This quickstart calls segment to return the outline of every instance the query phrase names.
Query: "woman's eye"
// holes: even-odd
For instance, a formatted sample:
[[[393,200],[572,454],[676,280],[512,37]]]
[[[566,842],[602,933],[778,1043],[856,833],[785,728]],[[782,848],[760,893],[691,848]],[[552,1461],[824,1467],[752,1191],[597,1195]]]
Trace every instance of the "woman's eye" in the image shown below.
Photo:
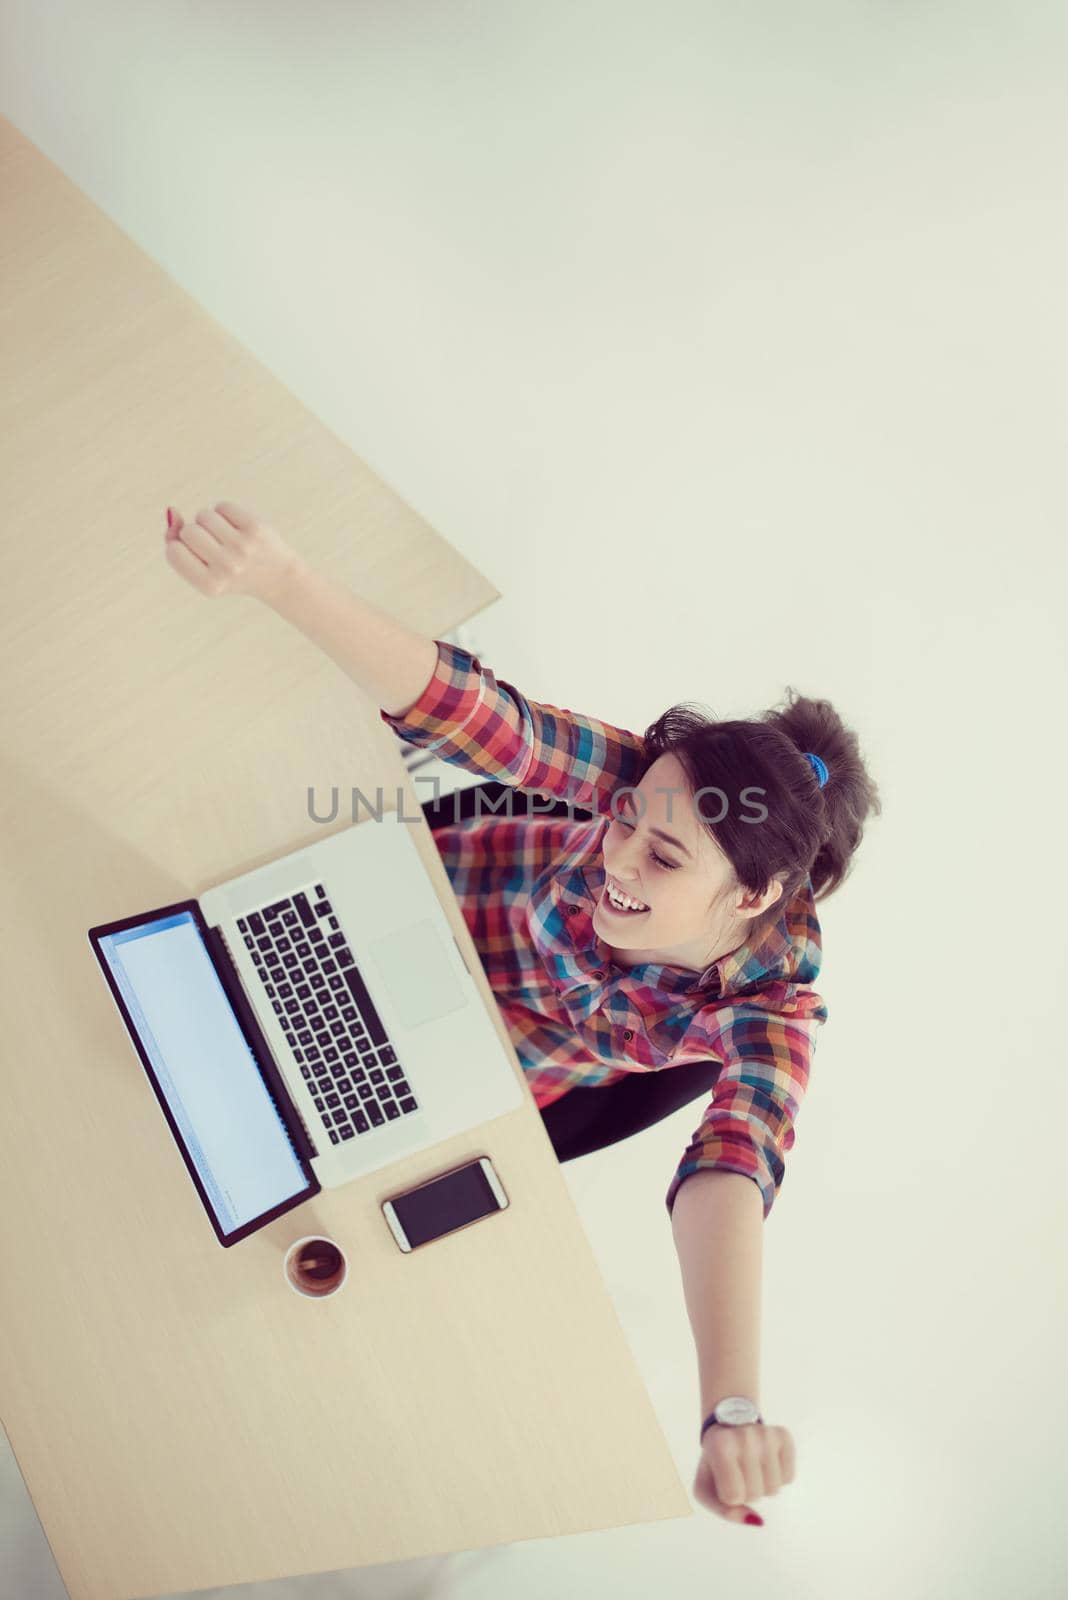
[[[657,864],[661,867],[667,870],[677,870],[677,864],[668,862],[659,856],[655,850],[651,850],[650,853]],[[627,822],[621,817],[618,816],[613,819],[625,827],[632,827],[632,824]]]

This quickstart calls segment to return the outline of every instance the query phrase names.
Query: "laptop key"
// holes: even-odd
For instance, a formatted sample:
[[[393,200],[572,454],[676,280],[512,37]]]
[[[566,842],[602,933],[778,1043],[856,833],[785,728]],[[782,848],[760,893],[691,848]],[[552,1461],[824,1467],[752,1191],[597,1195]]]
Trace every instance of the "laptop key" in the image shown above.
[[[341,1131],[341,1136],[342,1140],[346,1140],[355,1136],[356,1131],[351,1124],[346,1124]]]
[[[401,1113],[407,1113],[417,1109],[417,1103],[414,1098],[406,1098],[399,1101]]]
[[[383,1065],[387,1066],[397,1061],[397,1059],[392,1047],[388,1045],[384,1045],[380,1051],[380,1059]]]
[[[328,1131],[332,1143],[336,1145],[337,1143],[341,1142],[340,1136],[336,1130],[331,1127]]]
[[[259,914],[253,913],[248,916],[248,925],[250,930],[257,938],[263,935],[265,930],[263,921]]]
[[[385,1109],[386,1117],[390,1120],[395,1120],[400,1114],[399,1108],[394,1102],[390,1101],[385,1103]]]
[[[370,1125],[361,1112],[355,1111],[353,1114],[353,1122],[358,1132],[362,1133],[368,1131]]]
[[[384,1044],[387,1040],[387,1035],[360,974],[356,967],[346,967],[344,975],[356,1005],[362,1016],[372,1039],[377,1044]]]
[[[385,1119],[382,1111],[376,1102],[372,1101],[366,1104],[365,1109],[373,1125],[377,1127],[384,1124]]]
[[[353,1093],[348,1093],[343,1096],[345,1106],[351,1111],[359,1108],[360,1102],[357,1095]]]
[[[390,1067],[387,1071],[385,1075],[388,1080],[395,1082],[399,1079],[403,1079],[403,1069],[398,1065]]]

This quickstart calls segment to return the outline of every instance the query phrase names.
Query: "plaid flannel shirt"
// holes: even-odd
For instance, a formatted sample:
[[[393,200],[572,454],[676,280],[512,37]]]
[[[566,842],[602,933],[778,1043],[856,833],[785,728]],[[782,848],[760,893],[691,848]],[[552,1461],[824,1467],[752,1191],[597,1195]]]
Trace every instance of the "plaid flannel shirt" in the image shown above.
[[[459,645],[437,639],[438,661],[430,684],[403,716],[379,713],[400,738],[462,768],[510,786],[564,800],[595,814],[592,821],[488,813],[442,826],[433,836],[537,1105],[543,1108],[575,1086],[609,1085],[630,1072],[662,1071],[686,1062],[722,1062],[701,1117],[664,1196],[669,1215],[681,1182],[700,1169],[726,1170],[751,1177],[761,1191],[765,1220],[780,1188],[819,1028],[828,1008],[811,986],[821,969],[821,942],[810,877],[754,947],[745,944],[700,972],[653,962],[620,968],[592,928],[593,911],[604,882],[602,843],[615,790],[637,784],[645,765],[641,737],[587,716],[530,700]]]

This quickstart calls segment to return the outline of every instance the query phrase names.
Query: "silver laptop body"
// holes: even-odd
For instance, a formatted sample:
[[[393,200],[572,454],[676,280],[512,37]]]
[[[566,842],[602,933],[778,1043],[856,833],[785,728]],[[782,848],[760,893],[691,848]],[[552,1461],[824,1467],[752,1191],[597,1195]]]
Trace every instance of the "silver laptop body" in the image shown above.
[[[312,1167],[324,1188],[339,1185],[519,1107],[524,1099],[514,1062],[505,1049],[468,970],[417,849],[410,823],[387,811],[206,891],[197,898],[207,924],[219,932],[313,1146]]]

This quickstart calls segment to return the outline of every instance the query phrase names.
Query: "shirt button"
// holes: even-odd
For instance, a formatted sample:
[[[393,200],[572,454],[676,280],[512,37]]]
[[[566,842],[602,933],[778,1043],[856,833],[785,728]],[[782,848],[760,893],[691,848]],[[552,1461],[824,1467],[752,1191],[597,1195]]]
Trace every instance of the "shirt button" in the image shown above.
[[[592,976],[596,979],[603,979],[604,975],[603,971],[598,970],[593,972]]]
[[[628,1029],[624,1031],[624,1038],[629,1041],[633,1038],[633,1034],[632,1030]]]
[[[578,913],[579,907],[572,905],[566,905],[566,914],[570,916]]]

